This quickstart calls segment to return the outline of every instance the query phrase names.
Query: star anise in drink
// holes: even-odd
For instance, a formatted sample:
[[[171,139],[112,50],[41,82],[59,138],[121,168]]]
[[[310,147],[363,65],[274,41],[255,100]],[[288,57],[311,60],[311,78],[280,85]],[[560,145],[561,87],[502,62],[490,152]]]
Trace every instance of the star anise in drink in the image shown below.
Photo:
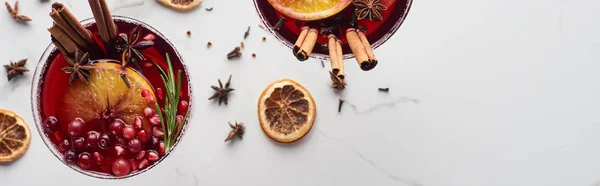
[[[236,136],[237,136],[241,138],[245,132],[245,126],[241,123],[235,122],[235,124],[228,122],[228,123],[232,130],[230,132],[225,140],[225,142],[226,142],[232,139]]]
[[[331,88],[335,89],[336,90],[340,91],[344,89],[345,89],[346,84],[343,79],[342,79],[338,77],[332,72],[330,70],[330,77],[333,82],[331,86]]]
[[[27,59],[23,59],[16,62],[10,61],[10,63],[4,66],[7,72],[7,77],[9,82],[10,80],[18,75],[23,75],[24,72],[28,72],[29,71],[25,66]]]
[[[88,83],[88,78],[90,77],[90,73],[89,71],[95,68],[90,62],[89,58],[89,54],[87,52],[85,53],[79,50],[76,50],[74,57],[75,58],[66,58],[66,60],[69,65],[70,66],[64,67],[61,70],[69,74],[70,74],[69,80],[69,84],[72,84],[76,78],[79,78],[82,82],[87,83]]]
[[[353,3],[356,8],[357,15],[357,19],[360,20],[365,20],[380,21],[383,19],[381,13],[386,10],[387,10],[387,7],[382,4],[380,0],[354,0]]]
[[[5,5],[8,11],[15,20],[22,21],[32,21],[32,19],[27,16],[19,14],[19,9],[18,0],[15,3],[14,8],[14,10],[8,2],[5,2]]]
[[[123,33],[119,34],[119,38],[116,45],[117,52],[122,52],[122,66],[125,67],[131,62],[135,64],[139,70],[141,68],[137,62],[141,60],[141,61],[145,61],[146,59],[143,53],[139,51],[149,48],[154,45],[154,42],[150,40],[146,40],[138,42],[140,39],[141,32],[140,25],[136,25],[128,34]]]
[[[214,95],[207,99],[210,100],[218,98],[219,102],[219,106],[222,102],[224,102],[226,106],[228,103],[228,93],[235,90],[236,89],[230,88],[228,87],[230,87],[231,75],[230,75],[228,80],[224,87],[219,78],[219,81],[218,79],[219,87],[213,85],[213,86],[210,87],[216,91],[217,91]]]

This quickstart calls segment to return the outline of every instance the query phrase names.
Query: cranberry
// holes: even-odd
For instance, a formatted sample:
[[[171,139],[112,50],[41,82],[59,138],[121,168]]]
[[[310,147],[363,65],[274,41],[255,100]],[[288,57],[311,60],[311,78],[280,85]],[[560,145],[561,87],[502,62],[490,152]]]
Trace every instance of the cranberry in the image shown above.
[[[151,107],[146,107],[144,110],[144,116],[148,118],[150,118],[154,116],[156,114],[154,109],[150,108]]]
[[[102,155],[98,152],[95,152],[92,154],[94,159],[98,165],[102,164],[102,163],[104,159]]]
[[[185,113],[186,113],[189,106],[189,103],[187,101],[183,100],[178,104],[178,113],[181,115],[185,115]]]
[[[159,100],[163,100],[164,98],[164,92],[161,88],[157,88],[156,90],[156,94]]]
[[[149,150],[147,153],[147,158],[150,162],[154,162],[158,160],[159,158],[159,156],[157,152],[153,150]]]
[[[108,134],[105,133],[103,134],[99,137],[98,146],[103,149],[107,149],[108,148],[111,146],[111,142],[110,138]]]
[[[164,136],[164,133],[162,129],[163,128],[157,127],[153,127],[153,136],[158,137],[156,138],[161,138],[161,140]]]
[[[158,145],[160,141],[159,140],[159,139],[153,136],[152,135],[150,142],[151,140],[152,145]]]
[[[136,137],[136,133],[135,129],[131,126],[125,126],[127,127],[123,128],[123,135],[125,138],[130,140],[135,138]]]
[[[143,150],[137,153],[139,154],[136,155],[136,159],[139,160],[145,157],[146,155],[146,151]]]
[[[142,128],[143,124],[143,118],[139,116],[135,118],[133,126],[134,126],[134,128],[138,130]]]
[[[113,162],[112,167],[112,171],[114,175],[119,176],[124,176],[128,174],[131,170],[131,166],[129,161],[128,161],[124,158],[118,158]]]
[[[156,115],[154,116],[149,119],[152,124],[156,126],[160,126],[161,122],[159,117],[160,116]]]
[[[126,146],[127,142],[127,138],[126,140],[125,138],[121,136],[122,137],[118,137],[116,140],[116,144],[114,145]]]
[[[64,152],[70,149],[71,147],[70,141],[68,139],[64,139],[59,145],[58,143],[58,148],[59,152]]]
[[[135,160],[131,159],[130,161],[130,165],[133,173],[133,171],[136,171],[138,170],[138,162]]]
[[[73,137],[76,137],[81,135],[84,133],[85,123],[81,118],[75,118],[70,124],[69,122],[68,129],[68,134]]]
[[[160,155],[164,155],[165,153],[165,147],[164,142],[160,142],[159,144],[158,151],[160,154]]]
[[[145,130],[140,130],[138,133],[138,139],[144,143],[148,141],[149,140],[148,135]]]
[[[44,122],[44,127],[49,131],[54,132],[52,131],[57,131],[60,127],[60,126],[56,117],[50,116]]]
[[[89,148],[93,148],[97,147],[100,136],[100,133],[95,131],[89,131],[87,134],[86,138],[85,140],[87,144],[85,145]]]
[[[113,135],[114,136],[120,136],[122,133],[125,126],[125,124],[123,120],[119,119],[116,119],[109,125],[108,129],[109,133]]]
[[[77,152],[81,152],[86,150],[86,146],[85,139],[82,137],[77,137],[79,138],[75,138],[72,142],[72,144],[73,150],[75,150]]]
[[[142,146],[141,142],[137,139],[131,139],[133,140],[129,141],[128,145],[129,151],[133,153],[137,153],[141,151],[142,150]]]
[[[148,160],[144,159],[142,160],[141,160],[138,167],[139,169],[143,169],[147,167],[149,163]]]
[[[69,164],[74,164],[77,160],[77,156],[75,152],[71,150],[69,150],[65,152],[64,155],[65,162],[67,162]]]
[[[148,34],[142,38],[144,39],[142,40],[153,41],[155,40],[155,35],[150,33]]]
[[[93,160],[90,154],[86,152],[83,152],[78,156],[77,165],[81,168],[85,170],[91,168]]]
[[[125,149],[121,146],[118,145],[114,147],[115,151],[115,154],[118,156],[124,155],[125,153]]]

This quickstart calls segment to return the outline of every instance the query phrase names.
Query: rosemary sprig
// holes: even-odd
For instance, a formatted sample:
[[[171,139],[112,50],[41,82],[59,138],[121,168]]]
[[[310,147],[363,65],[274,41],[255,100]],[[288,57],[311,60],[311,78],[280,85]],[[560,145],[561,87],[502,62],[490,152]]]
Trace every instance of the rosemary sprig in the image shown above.
[[[182,128],[183,124],[178,125],[176,120],[177,118],[177,106],[179,102],[179,97],[181,89],[181,75],[182,71],[178,70],[177,74],[177,78],[175,80],[172,64],[169,57],[168,53],[165,54],[168,67],[168,72],[166,72],[155,62],[154,62],[157,67],[161,73],[161,77],[164,83],[166,96],[165,97],[164,109],[164,113],[162,112],[158,103],[155,104],[156,108],[158,114],[163,128],[165,132],[165,137],[164,141],[165,145],[165,150],[170,149],[174,143]],[[186,113],[185,119],[189,113]]]

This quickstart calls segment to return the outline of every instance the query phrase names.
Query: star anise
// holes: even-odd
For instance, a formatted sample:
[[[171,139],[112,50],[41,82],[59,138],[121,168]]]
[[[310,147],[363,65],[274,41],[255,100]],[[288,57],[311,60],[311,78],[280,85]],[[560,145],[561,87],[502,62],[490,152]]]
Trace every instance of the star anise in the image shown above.
[[[140,38],[141,32],[140,25],[136,25],[128,34],[123,33],[119,34],[119,39],[117,43],[116,48],[118,52],[122,52],[122,67],[127,67],[128,63],[133,62],[139,69],[140,67],[138,63],[139,60],[144,61],[146,60],[144,54],[140,51],[148,48],[154,45],[154,41],[146,40],[138,42]]]
[[[228,123],[232,130],[230,132],[225,140],[225,142],[226,142],[232,139],[236,136],[238,136],[239,138],[243,138],[242,137],[245,132],[245,126],[241,123],[235,122],[235,124],[228,122]]]
[[[232,76],[230,75],[228,80],[224,87],[223,86],[220,79],[219,80],[218,79],[219,87],[213,85],[213,86],[210,87],[216,91],[217,91],[214,95],[207,99],[210,100],[217,98],[219,99],[219,105],[223,102],[224,102],[226,106],[228,103],[228,93],[235,90],[233,88],[229,88],[231,79]]]
[[[76,57],[74,59],[70,58],[65,58],[68,60],[66,60],[69,65],[70,66],[64,67],[61,70],[69,74],[70,74],[69,80],[69,84],[72,84],[76,78],[79,78],[82,82],[87,83],[88,83],[88,78],[90,77],[90,73],[89,71],[95,68],[90,62],[88,52],[84,53],[80,50],[76,50],[74,57]]]
[[[356,19],[361,20],[366,20],[381,21],[382,17],[381,13],[386,10],[387,10],[387,7],[382,4],[380,0],[354,0],[353,3],[356,8],[358,18]]]
[[[10,63],[6,65],[4,65],[4,66],[7,72],[7,77],[9,82],[12,78],[13,78],[18,75],[23,75],[24,72],[28,72],[29,71],[25,66],[27,59],[22,59],[15,63],[16,62],[10,61]]]
[[[11,6],[8,2],[5,2],[6,7],[8,11],[15,20],[22,21],[32,21],[32,19],[27,16],[23,15],[20,15],[19,12],[18,0],[15,2],[14,9]]]
[[[332,86],[331,84],[331,88],[332,88],[339,91],[343,90],[345,88],[346,84],[343,79],[342,79],[338,77],[332,72],[330,70],[330,77],[333,82]]]

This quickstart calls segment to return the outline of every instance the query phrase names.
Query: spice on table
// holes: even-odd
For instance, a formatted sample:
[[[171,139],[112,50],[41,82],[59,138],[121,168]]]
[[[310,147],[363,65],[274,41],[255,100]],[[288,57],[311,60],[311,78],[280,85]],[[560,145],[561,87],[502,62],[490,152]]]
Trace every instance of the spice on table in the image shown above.
[[[389,88],[385,87],[387,88],[378,88],[379,91],[384,92],[389,92]]]
[[[244,46],[244,42],[243,41],[240,43],[240,46],[243,50]]]
[[[230,75],[226,84],[223,86],[220,79],[218,80],[219,86],[219,87],[213,85],[211,88],[216,91],[214,95],[207,99],[210,100],[218,98],[220,106],[221,102],[224,102],[226,106],[228,103],[228,94],[236,89],[230,88],[231,78],[232,76]]]
[[[207,48],[208,48],[212,47],[212,43],[210,42],[207,43]]]
[[[232,59],[241,57],[242,53],[240,52],[241,48],[239,47],[234,48],[231,52],[230,51],[227,55],[227,59]]]
[[[346,85],[347,85],[344,81],[344,80],[338,77],[332,72],[330,70],[330,77],[333,82],[331,86],[331,88],[332,88],[339,91],[344,90]]]
[[[246,39],[249,35],[250,30],[250,26],[249,25],[245,33],[244,34],[244,39]]]
[[[188,30],[186,33],[189,38],[191,35],[191,31]]]
[[[14,10],[8,2],[7,0],[5,3],[5,4],[9,13],[10,13],[13,18],[14,19],[20,21],[32,21],[32,19],[27,16],[23,15],[20,15],[19,12],[18,0],[17,0],[14,5]]]
[[[263,36],[262,39],[263,43],[264,42],[266,41],[266,37]]]
[[[343,103],[346,101],[342,98],[340,98],[339,101],[338,109],[338,113],[340,113],[343,105]]]
[[[256,58],[256,54],[254,52],[252,55],[253,58]]]
[[[226,142],[233,139],[233,138],[237,136],[238,138],[239,136],[240,140],[245,132],[245,126],[241,123],[235,122],[235,124],[228,122],[228,123],[232,130],[229,133],[225,141]]]
[[[209,7],[209,8],[204,9],[207,11],[212,11],[213,9],[213,7]]]
[[[5,65],[4,66],[7,72],[7,76],[9,82],[10,80],[18,75],[23,75],[24,72],[28,72],[29,71],[25,66],[27,59],[22,59],[16,62],[10,61],[10,63]]]

